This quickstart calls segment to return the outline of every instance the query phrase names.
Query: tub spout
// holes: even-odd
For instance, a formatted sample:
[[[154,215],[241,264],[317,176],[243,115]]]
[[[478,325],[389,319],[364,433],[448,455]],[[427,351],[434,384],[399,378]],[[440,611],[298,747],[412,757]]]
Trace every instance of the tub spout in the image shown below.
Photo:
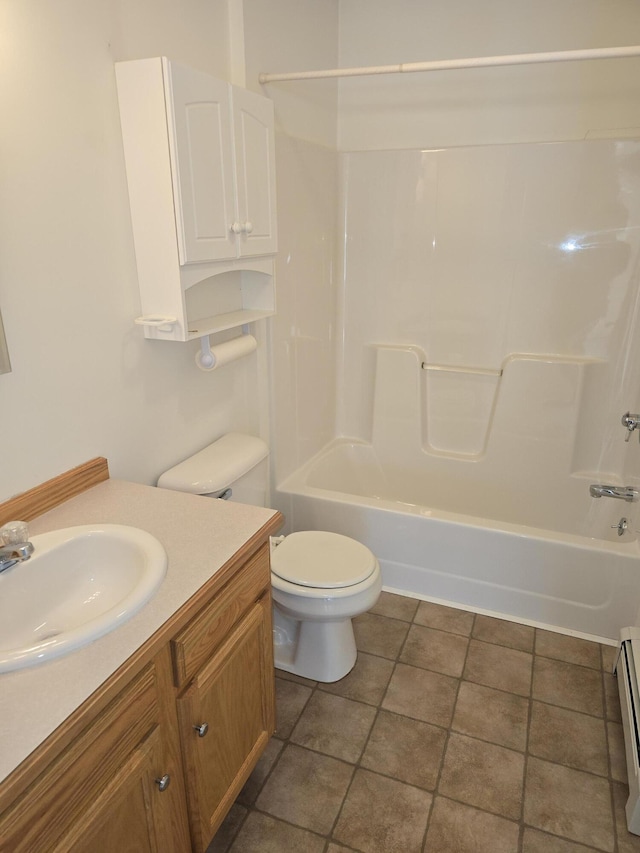
[[[595,498],[606,497],[610,497],[624,500],[628,502],[636,502],[639,498],[639,491],[632,487],[627,486],[623,487],[600,484],[592,484],[590,487],[590,495]]]

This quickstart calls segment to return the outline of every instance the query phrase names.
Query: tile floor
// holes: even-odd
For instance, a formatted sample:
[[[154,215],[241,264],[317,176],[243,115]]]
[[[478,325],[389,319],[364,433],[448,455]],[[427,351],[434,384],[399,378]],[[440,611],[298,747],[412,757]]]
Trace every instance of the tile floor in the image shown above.
[[[623,738],[616,682],[610,671],[616,649],[459,610],[384,593],[374,610],[354,620],[359,657],[353,672],[336,684],[320,684],[277,672],[278,730],[210,847],[208,853],[424,853],[632,853],[640,850],[640,837],[628,834],[623,816],[627,793]]]

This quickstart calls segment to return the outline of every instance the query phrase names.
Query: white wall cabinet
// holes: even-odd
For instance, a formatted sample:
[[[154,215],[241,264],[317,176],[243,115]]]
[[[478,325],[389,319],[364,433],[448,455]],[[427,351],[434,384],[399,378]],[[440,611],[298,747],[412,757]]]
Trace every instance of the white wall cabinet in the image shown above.
[[[186,340],[246,323],[275,312],[273,260],[277,245],[273,103],[267,99],[162,57],[115,64],[126,167],[145,334],[153,339]]]

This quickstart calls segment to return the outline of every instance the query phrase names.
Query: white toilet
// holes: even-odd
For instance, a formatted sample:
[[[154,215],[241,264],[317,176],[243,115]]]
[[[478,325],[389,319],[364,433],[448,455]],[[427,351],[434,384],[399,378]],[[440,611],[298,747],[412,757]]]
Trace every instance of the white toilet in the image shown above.
[[[322,682],[334,682],[346,676],[356,662],[356,649],[351,618],[370,609],[378,600],[382,584],[379,564],[372,552],[362,544],[348,537],[333,533],[317,531],[305,531],[272,538],[271,571],[273,601],[275,666],[280,669]],[[239,433],[229,433],[193,456],[162,474],[158,481],[159,487],[215,497],[223,497],[243,503],[266,506],[268,445],[259,438]]]

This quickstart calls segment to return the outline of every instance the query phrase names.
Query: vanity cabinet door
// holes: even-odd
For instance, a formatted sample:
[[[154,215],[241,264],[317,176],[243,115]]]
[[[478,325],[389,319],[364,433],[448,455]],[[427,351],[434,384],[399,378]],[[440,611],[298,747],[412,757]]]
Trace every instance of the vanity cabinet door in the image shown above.
[[[193,848],[198,853],[203,853],[244,784],[274,729],[273,658],[270,591],[267,591],[248,611],[200,671],[178,702],[178,712],[185,764],[187,797]]]
[[[179,746],[172,738],[175,734],[175,714],[168,713],[170,705],[163,702],[163,684],[171,685],[170,655],[168,648],[122,690],[117,696],[40,774],[0,817],[0,851],[10,853],[45,853],[66,851],[112,853],[147,851],[187,853],[190,847]],[[155,780],[170,775],[170,783],[161,790]]]
[[[169,788],[171,777],[157,777],[157,768],[163,766],[163,753],[160,732],[157,727],[136,750],[108,783],[88,809],[73,825],[70,832],[53,848],[58,853],[94,853],[98,851],[118,853],[163,853],[167,851],[189,850],[187,837],[175,833],[167,807],[170,803]],[[160,786],[155,780],[160,778]]]

